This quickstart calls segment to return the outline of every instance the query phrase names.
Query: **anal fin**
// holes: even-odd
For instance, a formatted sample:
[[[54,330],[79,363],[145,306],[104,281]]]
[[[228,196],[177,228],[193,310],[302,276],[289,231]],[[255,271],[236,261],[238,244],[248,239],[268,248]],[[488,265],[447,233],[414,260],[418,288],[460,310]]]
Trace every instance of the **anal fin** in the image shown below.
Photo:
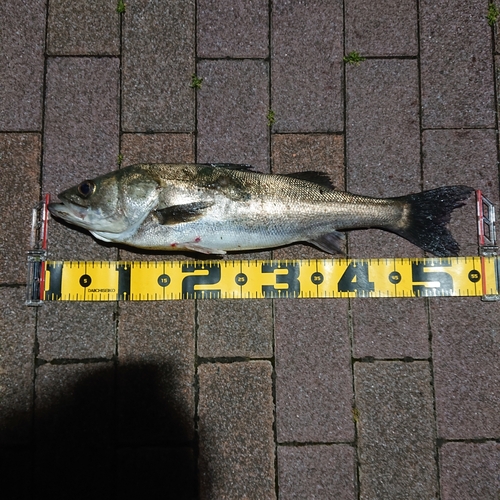
[[[331,254],[344,254],[344,250],[343,250],[345,238],[344,234],[337,231],[333,231],[323,235],[313,240],[309,240],[309,244],[310,243],[324,251]]]

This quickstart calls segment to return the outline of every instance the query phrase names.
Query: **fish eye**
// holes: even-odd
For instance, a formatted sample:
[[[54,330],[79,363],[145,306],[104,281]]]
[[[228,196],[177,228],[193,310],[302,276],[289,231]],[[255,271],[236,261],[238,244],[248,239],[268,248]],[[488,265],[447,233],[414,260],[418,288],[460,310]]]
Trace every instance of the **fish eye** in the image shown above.
[[[96,186],[94,182],[90,180],[85,180],[77,188],[79,193],[83,198],[87,198],[95,192]]]

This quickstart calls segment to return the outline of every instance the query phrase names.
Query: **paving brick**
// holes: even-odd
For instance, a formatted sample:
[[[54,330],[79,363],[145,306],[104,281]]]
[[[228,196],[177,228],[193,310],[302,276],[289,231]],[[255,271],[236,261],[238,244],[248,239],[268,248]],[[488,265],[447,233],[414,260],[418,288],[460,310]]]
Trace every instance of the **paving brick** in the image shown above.
[[[271,100],[276,122],[273,126],[274,132],[338,132],[343,130],[343,107],[342,90],[343,68],[343,15],[341,3],[324,0],[313,0],[306,3],[289,1],[272,2],[272,30],[271,34],[272,58],[272,73]]]
[[[492,54],[492,41],[491,30],[486,20],[487,5],[476,2],[447,0],[440,2],[429,0],[423,0],[420,5],[421,84],[422,88],[422,123],[425,128],[452,127],[494,127],[495,123]]]
[[[353,354],[355,358],[372,357],[378,359],[388,359],[409,357],[417,359],[422,358],[426,359],[430,356],[429,347],[429,337],[428,320],[425,301],[418,299],[386,299],[368,300],[361,298],[350,301],[353,319]]]
[[[347,331],[347,303],[343,301],[335,301],[324,299],[304,299],[299,301],[292,299],[275,301],[275,341],[277,442],[320,442],[349,441],[354,438],[352,411],[353,402],[349,339]]]
[[[440,450],[440,464],[441,496],[442,500],[454,500],[459,498],[496,499],[500,492],[500,479],[498,475],[500,468],[500,445],[494,441],[484,443],[445,443]]]
[[[247,60],[223,60],[221,61],[201,61],[198,65],[198,75],[203,78],[202,86],[198,93],[198,110],[197,161],[205,162],[248,163],[262,171],[268,171],[269,167],[268,149],[269,131],[266,117],[269,109],[268,86],[268,65],[265,61]]]
[[[232,0],[199,0],[197,7],[197,56],[204,58],[228,57],[237,58],[264,58],[268,56],[269,17],[267,0],[236,1]]]
[[[54,58],[48,60],[44,145],[43,174],[43,190],[53,195],[86,179],[101,175],[116,168],[118,155],[119,135],[118,99],[119,93],[119,59],[73,58]],[[117,253],[101,244],[97,244],[84,232],[67,228],[54,222],[50,224],[50,244],[51,259],[108,259]]]
[[[344,189],[344,143],[342,135],[330,134],[272,134],[272,172],[276,174],[286,174],[303,171],[317,171],[327,173],[336,189]],[[291,246],[278,249],[273,252],[274,259],[324,258],[328,256],[325,252],[308,245],[296,244]]]
[[[44,190],[51,192],[56,192],[82,180],[106,173],[117,168],[119,123],[118,108],[119,86],[119,60],[114,58],[50,58],[48,62],[44,146]]]
[[[346,445],[308,445],[299,447],[285,446],[278,446],[278,469],[279,497],[283,499],[299,498],[330,499],[347,500],[356,498],[356,488],[355,453],[353,447]]]
[[[119,55],[120,49],[120,16],[116,9],[117,2],[106,0],[98,0],[76,7],[74,2],[67,0],[51,0],[49,4],[47,45],[49,54],[64,55]]]
[[[424,190],[445,185],[464,184],[480,190],[494,203],[498,206],[499,201],[498,192],[496,134],[494,130],[431,130],[423,132],[423,158]],[[466,206],[454,212],[449,226],[461,249],[460,255],[477,255],[477,236],[476,209],[473,195]]]
[[[167,2],[160,1],[131,0],[126,3],[127,12],[123,17],[123,52],[122,58],[123,78],[122,107],[122,126],[124,131],[147,132],[188,132],[194,130],[194,90],[190,88],[191,77],[195,70],[195,0],[178,0]]]
[[[392,60],[366,60],[356,66],[347,65],[347,132],[346,136],[347,158],[349,163],[348,176],[348,186],[351,191],[374,196],[403,195],[419,187],[420,177],[420,137],[418,115],[418,69],[417,62],[413,60]]]
[[[121,443],[130,444],[147,444],[158,445],[164,442],[179,441],[185,442],[193,438],[194,414],[194,366],[195,362],[194,339],[194,301],[175,302],[123,303],[120,307],[118,349],[119,368],[118,375],[119,401],[118,437]]]
[[[245,300],[225,300],[223,301],[199,301],[198,308],[197,355],[205,358],[224,357],[269,358],[273,356],[273,323],[272,306],[257,300],[249,302]]]
[[[405,195],[420,190],[420,138],[418,114],[418,71],[417,62],[413,60],[367,60],[356,66],[347,66],[347,118],[346,151],[348,164],[347,183],[350,192],[371,196],[384,197]],[[371,230],[349,232],[349,256],[354,257],[378,257],[421,256],[421,250],[399,237],[383,232]]]
[[[36,434],[35,467],[35,486],[52,498],[62,497],[69,498],[110,498],[112,484],[112,444],[114,440],[113,407],[114,367],[112,363],[77,363],[79,364],[54,365],[46,364],[38,367],[36,376],[35,421]]]
[[[191,134],[130,134],[122,134],[121,153],[123,157],[122,164],[124,166],[139,163],[194,163],[194,136]]]
[[[434,433],[433,410],[430,369],[428,362],[415,362],[411,363],[391,362],[357,363],[354,367],[356,402],[358,413],[358,428],[360,499],[382,498],[387,499],[416,498],[436,498],[438,489],[436,463],[434,457],[435,437]]]
[[[262,498],[271,499],[275,498],[275,488],[272,385],[272,365],[266,361],[252,361],[252,362],[221,364],[203,364],[198,368],[199,382],[199,445],[200,453],[199,466],[201,486],[201,498]]]
[[[500,430],[500,394],[498,390],[500,383],[499,365],[500,351],[498,341],[500,318],[500,312],[497,304],[480,302],[476,299],[458,298],[435,299],[431,303],[431,321],[433,349],[435,389],[438,437],[446,439],[459,439],[492,438],[498,437]]]
[[[405,0],[395,3],[390,0],[374,3],[367,2],[363,0],[350,0],[345,3],[346,32],[345,53],[356,51],[364,56],[416,56],[418,51],[417,29],[418,25],[417,3],[412,0]]]
[[[176,448],[168,448],[151,447],[147,448],[125,448],[117,451],[117,473],[116,498],[140,498],[157,499],[169,497],[178,500],[190,500],[196,498],[195,460],[191,449],[182,447]]]
[[[115,353],[116,343],[114,312],[116,308],[114,303],[100,302],[46,302],[39,312],[37,327],[37,338],[39,345],[39,351],[38,355],[41,359],[48,360],[61,358],[66,359],[112,358]]]
[[[2,70],[0,77],[0,131],[40,131],[42,126],[42,102],[44,63],[45,17],[46,0],[34,0],[28,3],[11,0],[5,0],[2,4],[2,26],[5,28],[0,31],[0,66]]]
[[[2,257],[0,261],[0,283],[14,283],[26,283],[26,252],[29,248],[31,225],[31,210],[39,202],[40,184],[40,168],[41,140],[39,134],[0,134],[0,182],[3,187],[0,203],[2,215],[0,225],[0,253]]]
[[[24,288],[2,288],[0,290],[0,299],[2,306],[0,314],[2,328],[0,332],[0,445],[19,444],[28,442],[31,436],[31,431],[33,400],[32,386],[34,377],[35,316],[37,312],[32,308],[24,307]]]
[[[113,498],[115,485],[114,480],[113,455],[109,449],[89,446],[58,448],[48,446],[44,449],[40,448],[36,451],[35,458],[34,490],[29,498],[36,496],[39,491],[43,491],[43,495],[48,498],[71,498],[76,500]]]

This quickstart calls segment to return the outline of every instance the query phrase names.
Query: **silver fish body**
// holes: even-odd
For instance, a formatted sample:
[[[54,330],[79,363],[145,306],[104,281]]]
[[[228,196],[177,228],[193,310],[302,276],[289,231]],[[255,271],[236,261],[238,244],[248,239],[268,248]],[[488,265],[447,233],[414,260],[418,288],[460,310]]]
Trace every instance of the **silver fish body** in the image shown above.
[[[59,197],[62,202],[48,205],[52,215],[89,230],[98,239],[146,249],[163,250],[190,250],[208,254],[223,254],[229,251],[241,251],[276,247],[300,241],[309,242],[330,253],[341,252],[343,234],[338,232],[346,229],[379,228],[394,232],[436,255],[455,255],[458,251],[458,246],[445,226],[453,209],[461,205],[473,190],[465,186],[451,186],[398,198],[371,198],[334,190],[324,174],[309,172],[290,175],[273,175],[254,172],[247,166],[233,165],[142,164],[131,166],[82,183],[61,193]]]

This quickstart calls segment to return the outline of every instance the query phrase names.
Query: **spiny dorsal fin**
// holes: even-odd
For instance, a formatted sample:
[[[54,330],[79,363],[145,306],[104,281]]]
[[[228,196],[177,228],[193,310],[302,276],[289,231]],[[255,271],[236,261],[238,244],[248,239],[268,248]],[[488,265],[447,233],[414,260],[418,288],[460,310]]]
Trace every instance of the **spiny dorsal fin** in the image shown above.
[[[286,174],[282,174],[288,177],[291,177],[317,184],[324,187],[334,190],[335,188],[332,183],[329,175],[323,172],[315,171],[305,171],[301,172],[297,172]]]
[[[188,204],[180,205],[176,205],[157,210],[155,212],[161,225],[172,225],[184,222],[192,221],[204,215],[206,209],[214,204],[211,202],[194,202]]]

